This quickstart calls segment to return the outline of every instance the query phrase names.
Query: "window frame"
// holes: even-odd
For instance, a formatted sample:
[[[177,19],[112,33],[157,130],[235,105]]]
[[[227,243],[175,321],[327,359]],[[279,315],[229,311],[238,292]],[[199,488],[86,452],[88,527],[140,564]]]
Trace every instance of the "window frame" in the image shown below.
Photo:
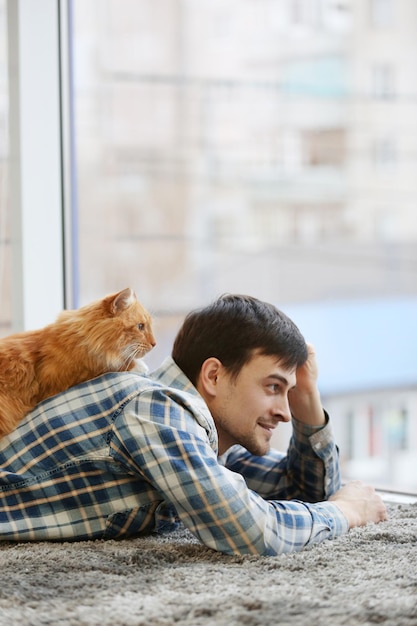
[[[41,327],[51,322],[62,309],[72,305],[74,300],[74,227],[74,200],[71,116],[71,76],[69,62],[69,20],[72,3],[68,0],[37,0],[36,5],[31,0],[7,1],[9,83],[10,189],[12,283],[12,332]]]

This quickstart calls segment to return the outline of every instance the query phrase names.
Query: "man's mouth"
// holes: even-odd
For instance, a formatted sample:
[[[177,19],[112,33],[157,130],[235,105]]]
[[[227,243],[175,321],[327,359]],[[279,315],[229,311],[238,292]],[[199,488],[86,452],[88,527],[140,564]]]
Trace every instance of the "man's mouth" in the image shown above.
[[[258,422],[258,425],[265,430],[271,433],[272,435],[272,431],[276,428],[276,424],[271,424],[260,422]]]

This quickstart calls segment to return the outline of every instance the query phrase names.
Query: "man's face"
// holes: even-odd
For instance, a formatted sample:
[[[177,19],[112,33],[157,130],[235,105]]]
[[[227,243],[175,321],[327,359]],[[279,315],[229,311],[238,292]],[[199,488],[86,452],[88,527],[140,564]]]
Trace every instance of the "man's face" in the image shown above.
[[[215,391],[214,396],[209,398],[208,405],[214,419],[217,428],[219,439],[219,454],[223,453],[231,446],[237,443],[243,446],[255,455],[263,455],[268,452],[273,431],[280,422],[290,421],[291,415],[288,399],[288,391],[295,386],[296,379],[295,370],[289,370],[281,366],[275,357],[255,354],[250,361],[243,366],[237,378],[232,379],[221,365],[215,383]]]

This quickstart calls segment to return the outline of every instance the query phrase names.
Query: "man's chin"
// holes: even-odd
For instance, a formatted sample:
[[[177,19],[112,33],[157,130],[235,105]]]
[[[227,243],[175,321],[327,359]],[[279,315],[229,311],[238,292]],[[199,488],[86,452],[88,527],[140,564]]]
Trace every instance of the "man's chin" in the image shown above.
[[[252,455],[257,456],[263,456],[267,454],[270,450],[271,446],[269,441],[267,442],[262,443],[264,444],[259,443],[255,443],[246,448]]]

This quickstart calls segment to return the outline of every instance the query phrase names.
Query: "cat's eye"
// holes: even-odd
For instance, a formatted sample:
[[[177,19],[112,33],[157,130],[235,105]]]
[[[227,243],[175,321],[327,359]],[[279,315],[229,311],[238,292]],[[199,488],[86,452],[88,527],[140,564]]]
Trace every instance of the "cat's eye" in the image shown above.
[[[138,330],[143,331],[145,327],[145,324],[144,323],[141,323],[137,324],[137,326]]]

